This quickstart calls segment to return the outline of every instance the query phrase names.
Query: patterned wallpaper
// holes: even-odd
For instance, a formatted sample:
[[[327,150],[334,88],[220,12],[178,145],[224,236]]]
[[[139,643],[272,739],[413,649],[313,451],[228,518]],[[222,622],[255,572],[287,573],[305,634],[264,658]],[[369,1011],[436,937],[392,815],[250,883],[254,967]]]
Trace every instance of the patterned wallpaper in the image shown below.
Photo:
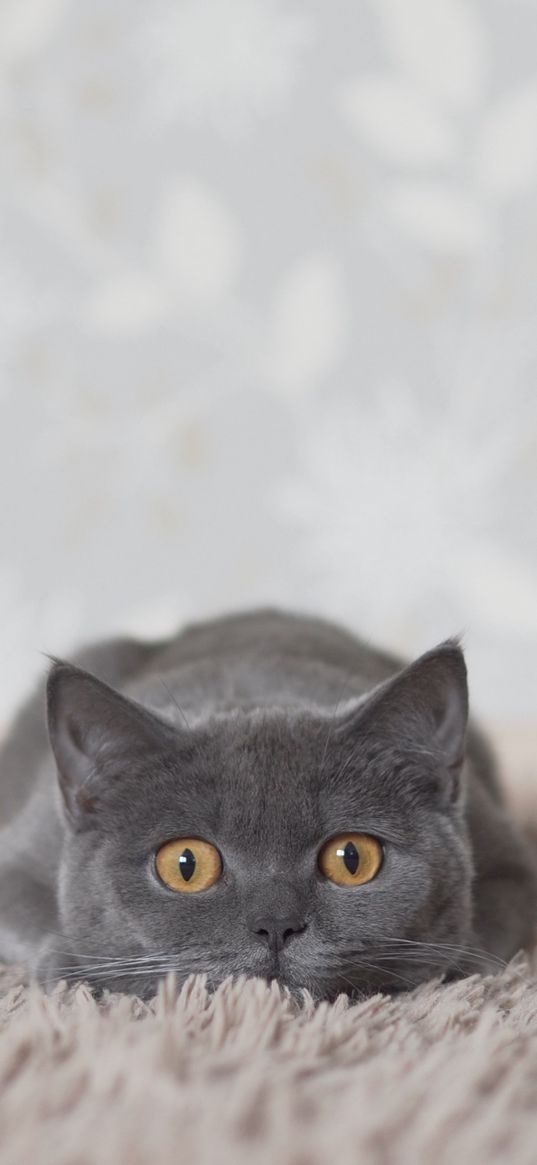
[[[492,723],[532,723],[537,695],[537,29],[535,0],[259,0],[2,0],[0,7],[0,411],[1,538],[0,543],[0,719],[4,721],[43,662],[40,651],[67,653],[76,641],[122,629],[152,636],[181,620],[247,604],[274,602],[334,615],[383,644],[415,654],[455,631],[465,634],[475,706]]]

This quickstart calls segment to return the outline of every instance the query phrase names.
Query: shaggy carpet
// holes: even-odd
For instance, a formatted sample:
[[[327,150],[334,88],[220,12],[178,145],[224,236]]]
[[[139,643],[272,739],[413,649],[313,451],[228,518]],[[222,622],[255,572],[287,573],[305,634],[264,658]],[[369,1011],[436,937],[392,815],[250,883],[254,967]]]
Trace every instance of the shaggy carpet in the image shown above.
[[[378,996],[351,1006],[343,996],[333,1005],[314,1005],[306,995],[301,1008],[275,986],[256,981],[226,982],[211,998],[200,978],[189,981],[178,994],[171,979],[149,1005],[129,996],[107,995],[98,1004],[83,984],[69,990],[61,984],[49,998],[34,986],[25,986],[12,968],[2,972],[0,1067],[0,1160],[3,1165],[348,1165],[467,1165],[534,1165],[537,1160],[537,982],[526,959],[519,957],[498,978],[475,977],[448,985],[433,983],[396,998]]]

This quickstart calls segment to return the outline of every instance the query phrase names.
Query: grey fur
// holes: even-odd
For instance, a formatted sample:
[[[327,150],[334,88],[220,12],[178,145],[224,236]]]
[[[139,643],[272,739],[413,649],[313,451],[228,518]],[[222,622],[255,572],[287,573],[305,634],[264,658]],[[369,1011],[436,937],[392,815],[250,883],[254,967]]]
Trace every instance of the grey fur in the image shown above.
[[[150,995],[162,974],[173,968],[180,981],[194,971],[205,972],[212,986],[231,973],[276,977],[295,991],[307,986],[316,997],[405,989],[429,977],[494,969],[532,939],[537,898],[537,877],[532,851],[506,813],[488,747],[473,727],[466,733],[467,701],[466,671],[460,646],[450,640],[407,667],[324,621],[262,610],[192,626],[170,640],[147,645],[124,641],[100,644],[81,652],[72,664],[54,663],[47,684],[49,742],[46,731],[43,685],[20,714],[0,755],[2,830],[0,853],[0,957],[25,963],[48,986],[63,977]],[[154,874],[154,853],[164,841],[189,834],[211,840],[223,854],[223,878],[202,894],[182,895],[165,888]],[[384,840],[384,863],[376,879],[360,888],[339,888],[322,877],[316,861],[322,843],[332,835],[348,828],[369,832]]]

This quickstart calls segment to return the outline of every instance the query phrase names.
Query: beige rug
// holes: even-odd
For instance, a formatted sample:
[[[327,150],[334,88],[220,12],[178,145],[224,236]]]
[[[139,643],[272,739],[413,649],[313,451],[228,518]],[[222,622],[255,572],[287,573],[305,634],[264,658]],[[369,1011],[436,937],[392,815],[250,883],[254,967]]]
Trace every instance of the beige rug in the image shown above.
[[[228,983],[211,999],[198,979],[177,997],[170,983],[150,1007],[128,996],[109,996],[98,1005],[83,985],[48,997],[24,986],[16,969],[0,970],[0,1165],[537,1165],[537,979],[522,958],[497,979],[474,978],[447,986],[430,985],[393,1000],[381,996],[351,1007],[343,997],[336,1005],[315,1007],[307,999],[301,1012],[287,997],[257,981]],[[496,742],[510,778],[507,788],[515,813],[537,833],[535,794],[536,735],[516,730]]]
[[[0,1165],[331,1165],[482,1165],[534,1165],[537,1161],[537,980],[520,957],[499,978],[475,978],[445,986],[431,984],[393,1000],[382,995],[351,1007],[343,997],[333,1005],[314,1006],[307,997],[301,1010],[277,989],[256,981],[225,983],[211,999],[198,978],[177,994],[170,981],[150,1006],[127,996],[109,996],[98,1005],[83,985],[46,997],[37,989],[20,986],[16,972],[8,969],[2,975],[0,1066]]]

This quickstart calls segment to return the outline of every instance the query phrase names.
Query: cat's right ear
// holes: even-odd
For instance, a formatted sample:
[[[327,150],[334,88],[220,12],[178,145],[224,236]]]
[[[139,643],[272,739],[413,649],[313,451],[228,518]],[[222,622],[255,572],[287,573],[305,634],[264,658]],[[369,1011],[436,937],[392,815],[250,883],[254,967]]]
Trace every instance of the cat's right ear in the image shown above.
[[[460,775],[464,758],[468,711],[468,690],[466,666],[460,644],[455,640],[448,640],[429,651],[403,669],[393,678],[380,685],[360,706],[353,723],[365,735],[374,736],[387,746],[400,750],[408,747],[439,762],[445,775],[445,786],[455,798],[460,788]]]
[[[139,704],[125,697],[91,674],[70,664],[56,661],[49,674],[47,685],[47,714],[49,737],[57,767],[60,787],[68,814],[73,819],[94,810],[99,798],[99,790],[104,782],[129,766],[129,759],[149,756],[178,738],[174,728]]]

